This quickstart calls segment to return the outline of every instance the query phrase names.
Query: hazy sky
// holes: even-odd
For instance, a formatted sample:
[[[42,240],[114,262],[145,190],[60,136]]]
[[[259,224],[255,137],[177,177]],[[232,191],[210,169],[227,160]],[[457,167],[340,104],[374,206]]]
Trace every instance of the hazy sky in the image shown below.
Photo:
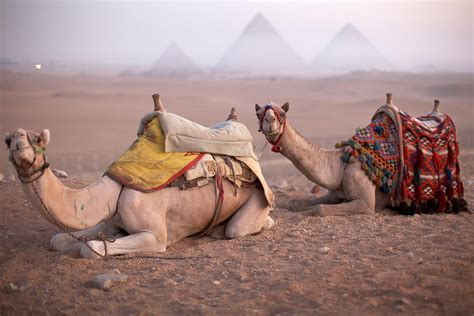
[[[396,67],[408,68],[426,65],[457,70],[472,70],[474,46],[473,1],[462,1],[450,0],[434,2],[430,1],[360,1],[270,2],[194,1],[190,2],[120,1],[20,1],[1,0],[0,15],[1,55],[14,60],[44,63],[53,60],[71,62],[96,62],[144,65],[152,64],[172,41],[176,41],[197,64],[204,67],[216,64],[247,24],[257,12],[262,12],[304,60],[311,61],[324,46],[345,23],[350,22],[360,29],[387,58]]]

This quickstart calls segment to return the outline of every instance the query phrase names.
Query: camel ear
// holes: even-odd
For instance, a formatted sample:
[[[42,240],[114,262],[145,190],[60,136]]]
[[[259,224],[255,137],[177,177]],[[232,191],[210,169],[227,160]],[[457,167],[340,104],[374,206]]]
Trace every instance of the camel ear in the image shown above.
[[[5,133],[5,142],[8,147],[9,148],[10,148],[11,140],[11,134],[9,133]]]
[[[45,146],[49,143],[50,139],[50,133],[49,129],[44,129],[41,134],[41,135],[43,146]]]
[[[255,104],[255,109],[257,113],[261,108],[261,106],[257,104]]]
[[[285,102],[282,107],[282,109],[286,112],[288,112],[289,108],[289,102]]]

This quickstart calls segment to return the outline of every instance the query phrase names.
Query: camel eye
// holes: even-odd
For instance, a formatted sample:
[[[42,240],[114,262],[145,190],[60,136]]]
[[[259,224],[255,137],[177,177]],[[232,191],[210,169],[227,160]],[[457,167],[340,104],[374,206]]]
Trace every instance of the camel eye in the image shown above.
[[[37,137],[36,139],[36,143],[39,144],[40,144],[42,140],[41,137]]]

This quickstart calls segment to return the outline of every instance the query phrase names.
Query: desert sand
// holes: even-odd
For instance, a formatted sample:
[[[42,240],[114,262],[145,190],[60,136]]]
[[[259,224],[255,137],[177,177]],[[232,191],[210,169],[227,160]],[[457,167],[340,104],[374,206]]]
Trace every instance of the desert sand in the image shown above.
[[[236,240],[189,237],[170,247],[166,253],[148,257],[132,256],[103,261],[79,259],[76,253],[59,254],[48,250],[49,238],[60,230],[46,222],[26,199],[18,182],[0,183],[0,315],[27,314],[43,315],[54,314],[267,314],[392,314],[402,312],[413,314],[452,314],[471,315],[474,311],[474,215],[417,215],[409,217],[387,214],[364,216],[317,218],[290,212],[286,208],[290,199],[310,194],[312,186],[291,164],[267,147],[261,158],[263,171],[277,194],[277,207],[272,214],[277,224],[273,230]],[[426,74],[363,72],[322,77],[256,77],[173,79],[146,77],[120,77],[109,75],[67,75],[1,71],[0,76],[0,132],[12,131],[19,127],[36,130],[51,129],[51,141],[46,152],[52,167],[65,170],[71,177],[64,182],[72,186],[84,186],[100,176],[108,164],[134,141],[140,118],[153,109],[151,94],[159,92],[167,109],[206,126],[226,119],[231,107],[236,107],[241,121],[247,125],[254,135],[259,153],[264,146],[264,138],[258,131],[253,104],[290,101],[289,121],[308,139],[325,147],[332,147],[336,141],[349,138],[357,127],[367,125],[376,108],[385,102],[385,92],[393,92],[395,105],[415,116],[431,111],[433,99],[441,99],[441,110],[450,115],[456,124],[461,147],[461,168],[468,204],[474,204],[474,106],[474,82],[471,74],[434,73]],[[129,276],[127,283],[105,291],[94,288],[91,283],[92,277],[115,269]],[[7,161],[7,151],[4,146],[0,158],[0,172],[9,177],[15,174]]]

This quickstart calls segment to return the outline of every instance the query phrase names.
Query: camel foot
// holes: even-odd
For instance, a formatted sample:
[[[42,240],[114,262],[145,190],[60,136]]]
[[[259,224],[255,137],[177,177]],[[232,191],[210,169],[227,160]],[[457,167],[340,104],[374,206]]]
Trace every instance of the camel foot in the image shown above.
[[[288,210],[294,212],[303,212],[307,206],[307,205],[304,201],[295,199],[294,199],[289,202]]]
[[[87,259],[99,259],[103,258],[99,255],[105,255],[104,243],[101,241],[96,241],[92,240],[94,241],[88,241],[87,244],[83,244],[81,248],[80,253],[81,257]]]
[[[66,252],[74,249],[71,248],[76,248],[77,243],[78,245],[78,240],[65,233],[58,233],[51,238],[50,243],[50,249],[54,251],[62,252]]]
[[[318,216],[322,217],[330,215],[330,213],[329,215],[326,209],[325,211],[325,206],[323,205],[316,205],[309,210],[302,212],[305,216]]]

